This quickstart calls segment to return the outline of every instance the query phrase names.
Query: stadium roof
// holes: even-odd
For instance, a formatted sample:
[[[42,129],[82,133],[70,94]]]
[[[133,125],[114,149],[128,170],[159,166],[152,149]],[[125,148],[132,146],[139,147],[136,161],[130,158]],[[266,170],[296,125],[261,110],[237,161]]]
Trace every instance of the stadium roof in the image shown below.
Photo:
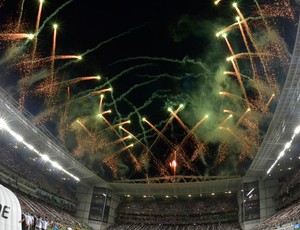
[[[99,182],[106,182],[103,180],[94,173],[70,156],[69,152],[64,148],[62,143],[61,143],[42,125],[34,125],[31,121],[33,117],[30,113],[23,109],[21,112],[18,108],[18,103],[14,100],[0,87],[0,118],[4,120],[8,124],[9,128],[20,135],[22,139],[32,146],[39,152],[48,156],[51,160],[56,162],[60,164],[64,170],[69,172],[80,179],[83,183],[91,184]]]
[[[293,54],[283,89],[282,88],[280,99],[267,132],[259,149],[259,150],[245,176],[265,178],[267,176],[275,176],[275,177],[287,175],[291,170],[299,168],[300,157],[299,152],[300,142],[299,135],[295,135],[295,139],[291,142],[291,147],[286,149],[286,154],[278,159],[280,152],[284,150],[287,143],[290,142],[294,134],[296,127],[300,125],[300,68],[299,64],[300,54],[300,27],[298,26],[297,36],[295,42]],[[267,172],[274,163],[274,167],[268,174]]]

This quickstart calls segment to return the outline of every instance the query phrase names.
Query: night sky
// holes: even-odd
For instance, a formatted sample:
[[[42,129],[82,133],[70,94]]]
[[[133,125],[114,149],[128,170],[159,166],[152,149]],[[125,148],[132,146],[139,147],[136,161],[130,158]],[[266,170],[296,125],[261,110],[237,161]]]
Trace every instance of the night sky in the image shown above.
[[[295,35],[297,16],[297,7],[294,1],[283,0],[273,1],[238,1],[238,8],[248,22],[239,25],[235,19],[239,12],[232,5],[232,1],[221,0],[216,7],[213,0],[178,1],[108,1],[90,0],[48,1],[43,2],[37,40],[9,40],[3,37],[1,41],[1,86],[35,116],[34,123],[45,125],[67,148],[74,157],[105,179],[109,180],[130,179],[178,175],[222,175],[227,176],[244,174],[255,155],[274,112],[287,69]],[[3,34],[34,33],[40,1],[20,0],[16,1],[1,1],[0,16]],[[216,33],[228,27],[226,40],[221,36],[217,38]],[[226,61],[227,57],[233,56],[233,52],[241,55],[233,61]],[[58,24],[54,47],[54,23]],[[101,80],[82,78],[101,75]],[[82,61],[75,58],[82,54]],[[118,124],[124,122],[122,130]],[[176,167],[172,167],[172,162],[176,162]],[[53,51],[58,58],[54,60]]]

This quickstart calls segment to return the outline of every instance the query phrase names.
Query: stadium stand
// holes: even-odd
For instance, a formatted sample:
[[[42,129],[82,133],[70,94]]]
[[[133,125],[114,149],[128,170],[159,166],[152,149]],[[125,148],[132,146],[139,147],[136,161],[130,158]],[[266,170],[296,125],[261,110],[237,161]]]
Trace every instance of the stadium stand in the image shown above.
[[[116,221],[117,225],[108,229],[239,229],[238,216],[238,206],[236,198],[232,193],[231,196],[222,197],[182,198],[175,197],[163,198],[160,199],[149,197],[137,199],[129,198],[123,200],[120,204],[117,210],[118,216]]]

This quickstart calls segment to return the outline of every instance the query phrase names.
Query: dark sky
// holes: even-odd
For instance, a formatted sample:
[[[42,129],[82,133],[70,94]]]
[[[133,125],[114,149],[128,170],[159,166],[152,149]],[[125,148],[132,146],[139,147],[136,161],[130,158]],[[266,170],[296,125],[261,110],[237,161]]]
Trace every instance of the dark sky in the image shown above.
[[[257,8],[256,1],[239,1],[239,8],[249,24],[249,31],[244,24],[243,33],[236,23],[228,33],[228,40],[235,54],[243,54],[237,62],[239,73],[224,75],[224,71],[236,72],[232,63],[225,60],[231,55],[224,38],[214,36],[217,32],[235,23],[237,12],[230,1],[222,0],[217,7],[211,0],[171,1],[123,1],[76,0],[72,1],[45,1],[43,5],[36,51],[33,59],[34,42],[14,41],[8,42],[4,39],[2,43],[3,65],[1,84],[37,118],[32,122],[44,124],[65,144],[71,154],[101,176],[110,179],[139,178],[174,175],[168,163],[177,160],[176,174],[189,175],[239,175],[244,173],[255,155],[275,108],[278,97],[271,100],[272,94],[278,95],[286,69],[294,37],[296,20],[293,1],[259,1],[261,12]],[[28,33],[34,31],[39,5],[39,1],[27,0],[3,1],[0,13],[3,33]],[[55,55],[84,55],[82,60],[71,59],[55,60],[53,73],[51,73],[51,52],[53,48],[53,23],[58,23]],[[72,83],[71,79],[100,75],[102,80],[91,80]],[[132,122],[123,126],[135,138],[118,140],[129,135],[116,124],[128,120]],[[103,93],[104,98],[101,102],[99,91],[111,87],[113,91]],[[167,108],[174,112],[181,104],[185,105],[173,116]],[[101,112],[112,111],[103,115],[105,119],[98,117],[101,103]],[[154,127],[141,120],[144,116]],[[219,91],[227,92],[226,96],[220,96]],[[16,47],[21,48],[18,53],[13,52]],[[17,31],[19,18],[22,23]],[[249,107],[252,113],[245,113]],[[282,3],[290,3],[283,8]],[[133,143],[134,147],[125,148]],[[242,37],[244,32],[247,42]]]

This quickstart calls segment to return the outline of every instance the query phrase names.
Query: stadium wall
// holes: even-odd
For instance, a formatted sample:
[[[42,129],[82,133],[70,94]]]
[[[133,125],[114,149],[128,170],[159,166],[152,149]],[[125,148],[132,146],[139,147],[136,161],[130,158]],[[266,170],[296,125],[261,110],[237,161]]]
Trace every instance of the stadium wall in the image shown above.
[[[120,202],[120,198],[117,194],[111,193],[111,197],[109,194],[110,188],[105,184],[97,184],[92,187],[80,186],[77,187],[77,191],[76,195],[79,202],[76,213],[76,217],[93,229],[96,230],[103,230],[114,223],[116,214],[116,210]],[[104,203],[103,206],[102,213],[104,213],[105,213],[105,209],[108,209],[108,218],[103,218],[103,214],[102,216],[102,220],[98,220],[92,219],[90,215],[91,211],[93,196],[95,189],[99,189],[97,188],[106,188],[106,193],[105,197],[107,197],[110,199],[106,198]]]
[[[254,228],[257,224],[261,223],[268,218],[276,213],[276,210],[277,204],[273,199],[274,194],[275,194],[278,189],[278,180],[276,179],[264,180],[259,180],[255,178],[244,178],[242,183],[247,183],[251,182],[258,181],[259,189],[259,205],[260,209],[259,212],[260,214],[258,219],[248,220],[250,221],[245,221],[243,220],[241,212],[243,212],[242,208],[243,196],[240,196],[239,202],[240,206],[240,223],[242,229],[245,230],[249,230],[254,229]]]

